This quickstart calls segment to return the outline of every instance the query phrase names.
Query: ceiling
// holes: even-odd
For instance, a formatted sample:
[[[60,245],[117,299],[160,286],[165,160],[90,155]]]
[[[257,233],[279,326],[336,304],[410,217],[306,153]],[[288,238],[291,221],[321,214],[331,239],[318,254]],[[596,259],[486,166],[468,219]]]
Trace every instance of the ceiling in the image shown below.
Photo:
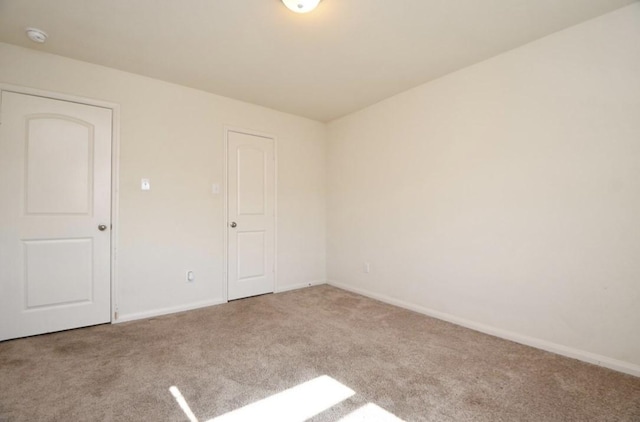
[[[153,77],[325,122],[355,111],[395,94],[557,31],[629,4],[635,0],[323,0],[316,11],[303,15],[292,13],[276,0],[0,0],[0,41]],[[25,38],[24,27],[40,27],[50,35],[46,45],[38,45]]]

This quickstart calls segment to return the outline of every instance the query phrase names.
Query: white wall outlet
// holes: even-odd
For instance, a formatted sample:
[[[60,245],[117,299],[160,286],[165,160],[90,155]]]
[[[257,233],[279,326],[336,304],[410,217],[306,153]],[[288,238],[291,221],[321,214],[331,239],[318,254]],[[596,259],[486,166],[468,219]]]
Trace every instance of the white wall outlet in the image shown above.
[[[186,281],[190,283],[193,282],[194,282],[195,278],[194,272],[190,270],[186,272]]]
[[[371,266],[369,262],[365,260],[363,268],[364,272],[368,274],[371,270]]]
[[[220,192],[220,184],[216,183],[215,182],[212,186],[212,194],[219,194]]]
[[[150,190],[150,180],[145,178],[144,178],[142,179],[141,180],[141,190],[146,191]]]

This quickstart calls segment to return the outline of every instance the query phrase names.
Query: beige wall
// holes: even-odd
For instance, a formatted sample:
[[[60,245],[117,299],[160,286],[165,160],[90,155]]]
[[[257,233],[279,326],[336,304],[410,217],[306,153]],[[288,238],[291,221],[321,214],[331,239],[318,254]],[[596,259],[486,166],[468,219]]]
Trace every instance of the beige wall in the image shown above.
[[[325,125],[320,123],[172,84],[119,71],[0,43],[0,82],[103,100],[120,104],[121,110],[118,269],[117,301],[121,318],[127,319],[224,301],[223,262],[223,195],[212,195],[212,183],[223,183],[224,147],[224,124],[276,135],[278,143],[278,291],[325,281]],[[152,190],[142,193],[139,185],[142,177],[150,178]],[[185,282],[186,269],[194,270],[197,279],[192,285]]]
[[[569,29],[409,91],[331,123],[328,134],[328,280],[333,283],[482,330],[640,375],[640,24],[640,4],[636,4]],[[362,270],[365,261],[372,263],[369,275]]]

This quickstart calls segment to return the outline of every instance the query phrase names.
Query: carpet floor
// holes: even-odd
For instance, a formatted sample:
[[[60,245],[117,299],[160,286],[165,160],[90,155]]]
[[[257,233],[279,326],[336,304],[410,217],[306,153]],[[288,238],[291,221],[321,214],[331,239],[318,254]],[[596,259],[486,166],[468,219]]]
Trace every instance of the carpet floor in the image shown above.
[[[472,331],[464,328],[328,286],[319,286],[301,290],[247,299],[214,307],[117,325],[104,325],[4,342],[0,343],[0,421],[189,421],[174,394],[180,395],[199,421],[286,420],[337,421],[386,420],[425,421],[640,421],[640,379]],[[346,390],[353,392],[347,396],[339,396]]]

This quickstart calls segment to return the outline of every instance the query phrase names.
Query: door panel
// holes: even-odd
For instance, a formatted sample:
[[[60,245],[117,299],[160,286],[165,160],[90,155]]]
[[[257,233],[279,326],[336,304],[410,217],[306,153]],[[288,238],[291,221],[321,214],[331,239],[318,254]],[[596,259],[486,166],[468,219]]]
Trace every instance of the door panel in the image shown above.
[[[250,278],[261,277],[265,276],[266,252],[267,254],[266,239],[266,235],[265,231],[256,231],[252,232],[240,231],[237,236],[238,253],[237,254],[237,268],[238,280],[242,281]]]
[[[228,151],[228,238],[228,299],[230,300],[273,292],[275,280],[275,158],[274,139],[232,131],[227,132]]]
[[[92,298],[93,271],[92,264],[92,239],[57,239],[55,240],[42,240],[24,241],[24,280],[26,287],[26,309],[49,307],[82,302],[90,302]]]
[[[26,148],[26,214],[86,214],[90,212],[91,204],[91,182],[93,170],[93,129],[85,123],[72,120],[64,116],[35,116],[27,119]]]
[[[237,149],[237,168],[238,174],[237,209],[238,215],[263,215],[265,211],[265,183],[266,179],[265,174],[265,152],[254,148],[242,145]]]
[[[0,340],[20,337],[109,322],[111,313],[110,254],[110,230],[98,231],[98,225],[110,226],[111,192],[111,133],[112,113],[109,109],[35,96],[2,91],[2,123],[0,127],[0,266]]]

